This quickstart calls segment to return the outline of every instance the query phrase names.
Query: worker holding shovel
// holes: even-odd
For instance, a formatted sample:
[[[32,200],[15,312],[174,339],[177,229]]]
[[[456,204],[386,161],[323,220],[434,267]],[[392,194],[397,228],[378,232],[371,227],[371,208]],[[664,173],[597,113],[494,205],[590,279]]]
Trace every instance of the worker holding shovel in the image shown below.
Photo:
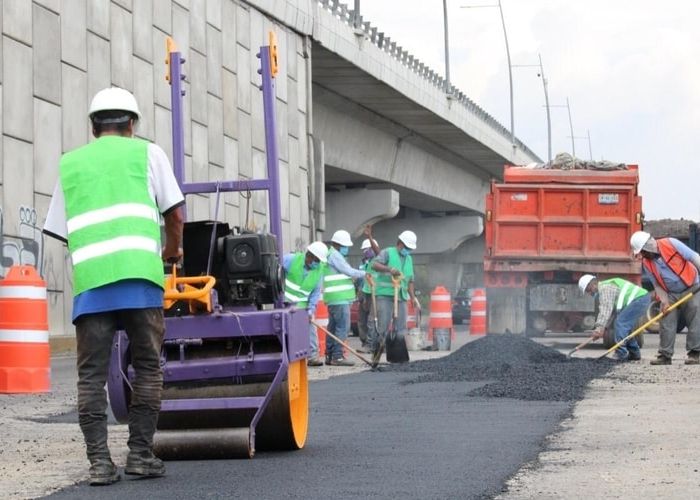
[[[614,328],[614,338],[617,343],[625,338],[636,326],[640,317],[644,316],[651,301],[651,295],[644,289],[622,278],[613,278],[599,282],[595,276],[586,273],[579,280],[578,285],[582,292],[586,293],[596,298],[598,302],[598,313],[592,338],[594,340],[604,337],[606,329]],[[614,357],[619,361],[633,361],[641,359],[640,347],[636,338],[632,338],[616,349]]]
[[[655,239],[648,232],[638,231],[631,236],[630,243],[634,255],[641,255],[644,276],[650,279],[664,311],[688,293],[695,293],[692,297],[676,309],[672,310],[660,321],[660,344],[657,358],[650,363],[654,365],[668,365],[672,363],[679,310],[683,315],[688,327],[686,339],[687,358],[684,364],[695,365],[700,364],[700,295],[695,292],[699,283],[700,255],[675,238],[665,238]]]
[[[419,310],[419,304],[415,297],[413,280],[414,274],[411,253],[417,247],[417,238],[414,232],[406,230],[401,233],[395,246],[382,250],[372,263],[372,268],[377,272],[375,293],[376,297],[376,307],[373,303],[371,317],[375,319],[369,331],[370,337],[370,343],[375,359],[380,356],[386,335],[391,325],[396,325],[391,329],[401,337],[406,329],[407,307],[407,300],[413,301]],[[395,289],[392,278],[400,278],[396,293],[397,298],[395,306]]]

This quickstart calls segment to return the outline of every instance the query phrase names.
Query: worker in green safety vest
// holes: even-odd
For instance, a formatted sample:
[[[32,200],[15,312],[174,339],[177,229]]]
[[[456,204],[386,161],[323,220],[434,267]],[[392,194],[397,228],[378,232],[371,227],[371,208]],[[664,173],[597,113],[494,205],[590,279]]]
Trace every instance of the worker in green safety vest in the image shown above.
[[[371,304],[371,288],[368,280],[361,279],[356,282],[357,289],[358,305],[358,333],[362,345],[357,352],[368,353],[372,352],[369,345],[369,323]],[[371,266],[372,261],[380,252],[380,248],[377,242],[372,236],[372,225],[367,225],[364,231],[365,238],[361,244],[362,258],[362,262],[358,269],[372,274],[376,281],[376,273]]]
[[[97,93],[91,102],[89,116],[95,141],[64,154],[60,160],[59,175],[45,222],[44,233],[67,243],[73,267],[73,322],[76,328],[78,383],[78,414],[90,465],[90,485],[107,485],[119,480],[119,471],[112,461],[107,443],[107,403],[104,387],[106,382],[114,333],[123,327],[128,335],[135,378],[131,384],[133,393],[129,407],[129,449],[125,470],[128,475],[161,476],[166,472],[163,462],[153,455],[153,439],[160,407],[163,376],[160,364],[160,351],[165,329],[163,310],[164,277],[163,260],[176,263],[182,255],[183,206],[184,200],[165,152],[158,146],[133,137],[134,128],[141,115],[135,98],[130,92],[119,88],[107,88]],[[166,242],[161,249],[160,217],[164,219]]]
[[[421,306],[415,296],[414,287],[414,275],[413,262],[411,254],[417,247],[417,237],[413,231],[407,230],[399,234],[396,246],[383,249],[372,262],[372,269],[377,272],[375,292],[376,296],[376,310],[373,315],[377,320],[369,331],[371,348],[374,355],[377,356],[392,319],[394,291],[393,279],[400,279],[398,290],[398,305],[396,331],[401,334],[406,332],[407,310],[407,301],[411,300],[419,310]]]
[[[616,343],[621,341],[636,328],[640,318],[645,315],[651,300],[651,295],[644,289],[622,278],[612,278],[599,282],[595,276],[587,274],[580,278],[578,284],[581,291],[594,297],[598,302],[598,313],[595,324],[593,337],[600,338],[604,336],[606,329],[614,328],[614,337]],[[632,338],[623,345],[616,349],[614,356],[618,361],[635,361],[641,359],[640,347],[636,338]]]
[[[353,268],[346,260],[350,248],[353,244],[349,232],[344,230],[336,230],[331,239],[328,257],[328,262],[323,283],[323,300],[328,305],[329,317],[328,330],[343,343],[346,339],[350,328],[350,306],[355,300],[355,281],[361,279],[372,280],[371,276],[365,271]],[[326,364],[336,366],[353,366],[354,362],[345,358],[342,345],[333,338],[329,336],[326,343]]]
[[[290,253],[283,256],[283,267],[285,271],[285,302],[293,304],[300,309],[307,309],[309,320],[313,319],[318,301],[321,295],[322,281],[324,275],[328,252],[328,248],[322,241],[317,241],[308,245],[305,252]],[[310,353],[306,365],[314,367],[324,365],[318,355],[319,351],[318,338],[315,326],[309,322],[309,331]]]

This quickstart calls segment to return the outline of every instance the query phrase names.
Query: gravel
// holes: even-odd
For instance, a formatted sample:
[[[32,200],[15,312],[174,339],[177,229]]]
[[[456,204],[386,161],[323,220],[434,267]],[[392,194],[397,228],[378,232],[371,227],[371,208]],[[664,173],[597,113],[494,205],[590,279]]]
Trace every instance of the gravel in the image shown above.
[[[467,395],[474,396],[545,401],[574,401],[582,398],[585,388],[592,379],[604,376],[616,363],[608,359],[603,360],[570,358],[554,349],[542,345],[520,335],[506,334],[490,334],[465,345],[446,357],[403,365],[393,365],[392,369],[404,372],[415,372],[419,375],[406,383],[470,381],[489,381],[486,385],[472,390]]]

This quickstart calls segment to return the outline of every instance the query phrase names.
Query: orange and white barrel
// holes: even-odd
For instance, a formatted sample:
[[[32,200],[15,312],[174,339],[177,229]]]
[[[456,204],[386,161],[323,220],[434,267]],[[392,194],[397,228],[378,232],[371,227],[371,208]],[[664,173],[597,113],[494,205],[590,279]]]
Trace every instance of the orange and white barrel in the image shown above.
[[[454,333],[452,317],[451,298],[449,291],[443,285],[439,285],[431,292],[430,299],[429,326],[428,333],[428,340],[433,340],[434,330],[441,329],[449,329],[453,338]]]
[[[316,307],[315,316],[315,322],[324,328],[328,329],[329,319],[329,314],[327,306],[322,299],[319,299]],[[324,330],[318,327],[316,328],[318,341],[319,356],[325,356],[326,348],[326,335]]]
[[[48,339],[48,313],[46,284],[33,266],[12,266],[4,279],[0,281],[0,393],[35,393],[48,392],[50,388],[50,351]]]
[[[487,302],[485,289],[481,288],[477,288],[473,292],[471,299],[470,326],[470,335],[485,335],[487,332],[486,322],[487,308]]]

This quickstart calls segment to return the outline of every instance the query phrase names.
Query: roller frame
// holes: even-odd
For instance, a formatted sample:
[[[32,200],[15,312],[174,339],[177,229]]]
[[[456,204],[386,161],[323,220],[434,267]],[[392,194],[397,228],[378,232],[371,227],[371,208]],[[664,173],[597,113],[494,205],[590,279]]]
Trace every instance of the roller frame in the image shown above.
[[[308,317],[306,311],[284,306],[281,295],[277,298],[273,309],[260,310],[250,307],[223,307],[218,303],[216,293],[211,291],[213,313],[165,318],[164,344],[180,344],[180,360],[167,360],[162,354],[161,359],[165,387],[185,383],[225,382],[229,384],[235,394],[238,387],[244,392],[249,378],[272,379],[262,396],[192,397],[161,400],[161,420],[182,415],[203,415],[211,411],[254,412],[249,424],[242,427],[234,424],[217,429],[199,429],[194,421],[191,428],[157,430],[155,438],[155,449],[166,458],[223,458],[255,455],[256,427],[264,417],[273,421],[267,427],[275,427],[274,418],[280,408],[291,407],[289,371],[292,362],[304,372],[295,376],[301,384],[304,398],[308,398],[305,360],[310,354],[308,331]],[[212,183],[184,183],[184,130],[182,120],[182,82],[181,66],[184,62],[179,52],[169,46],[169,79],[171,86],[174,173],[184,194],[209,193],[219,191],[268,190],[270,229],[277,236],[278,254],[282,255],[282,241],[278,154],[276,140],[274,79],[271,70],[271,57],[276,58],[276,46],[271,37],[271,46],[262,46],[260,53],[267,156],[267,179]],[[108,393],[113,414],[118,422],[126,422],[134,374],[130,363],[129,342],[125,332],[121,331],[114,337],[108,381]],[[235,355],[190,359],[186,355],[191,345],[201,346],[212,340],[240,342],[248,347]],[[284,437],[279,444],[284,448],[302,447]],[[255,352],[255,340],[266,341],[267,350]],[[279,342],[279,352],[269,352],[270,341]],[[307,427],[304,422],[304,441]],[[274,436],[266,440],[274,443]]]

